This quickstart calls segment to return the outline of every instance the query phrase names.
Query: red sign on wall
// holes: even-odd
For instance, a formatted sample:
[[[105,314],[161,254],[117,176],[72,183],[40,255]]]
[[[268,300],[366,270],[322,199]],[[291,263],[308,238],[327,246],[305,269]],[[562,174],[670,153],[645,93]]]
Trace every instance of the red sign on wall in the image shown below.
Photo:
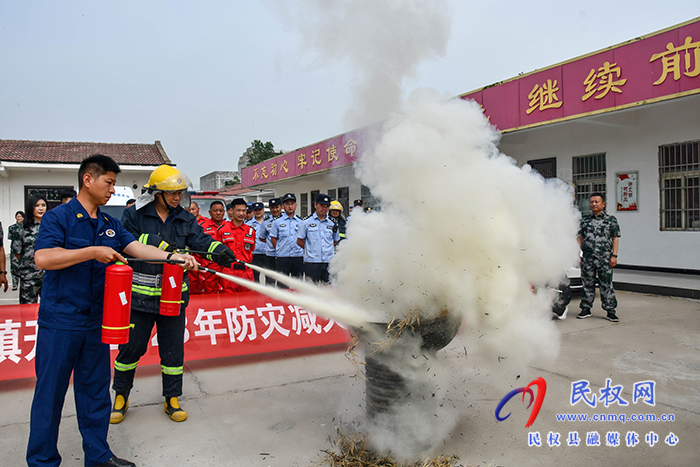
[[[502,131],[520,129],[597,113],[615,110],[700,92],[700,21],[694,21],[674,29],[634,41],[557,66],[528,74],[506,82],[463,95],[462,99],[472,99],[481,105],[492,124]]]
[[[246,187],[263,184],[320,171],[351,164],[358,158],[361,141],[360,132],[356,131],[337,136],[292,152],[287,153],[242,170],[242,186]]]
[[[275,300],[256,292],[192,295],[186,311],[185,352],[185,361],[262,353],[343,343],[350,341],[349,331],[333,321],[320,317],[304,309]],[[38,304],[28,305],[8,305],[0,306],[3,318],[0,322],[0,380],[34,377],[34,365]],[[142,365],[159,363],[155,330],[148,351],[140,361]],[[112,359],[116,358],[118,346],[112,345]]]

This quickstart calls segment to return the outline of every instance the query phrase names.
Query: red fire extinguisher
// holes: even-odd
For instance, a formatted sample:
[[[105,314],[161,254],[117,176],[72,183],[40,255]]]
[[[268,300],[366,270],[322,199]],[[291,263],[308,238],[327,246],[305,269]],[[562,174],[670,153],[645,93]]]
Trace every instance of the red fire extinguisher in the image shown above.
[[[108,266],[105,273],[105,285],[103,311],[102,342],[109,344],[125,344],[129,341],[131,299],[132,289],[133,272],[132,268],[122,263],[118,263]]]
[[[163,277],[161,291],[160,307],[159,311],[161,315],[170,316],[178,316],[180,312],[183,278],[183,269],[179,264],[166,263],[163,268]]]

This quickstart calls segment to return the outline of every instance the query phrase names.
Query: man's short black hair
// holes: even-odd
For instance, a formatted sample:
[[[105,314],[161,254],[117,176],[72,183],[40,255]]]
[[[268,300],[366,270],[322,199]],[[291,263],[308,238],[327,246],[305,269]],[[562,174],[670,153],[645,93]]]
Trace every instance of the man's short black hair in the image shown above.
[[[595,192],[590,195],[589,199],[596,196],[602,197],[601,198],[604,203],[606,201],[605,196],[603,193],[597,192]]]
[[[108,172],[113,172],[117,174],[121,172],[119,165],[110,157],[99,154],[95,154],[83,160],[80,166],[78,175],[79,181],[79,190],[83,185],[83,177],[86,172],[94,178],[98,178],[102,175]]]
[[[76,197],[77,193],[74,189],[70,188],[71,189],[66,189],[62,191],[61,190],[60,197],[62,203],[65,199],[72,198]]]
[[[211,209],[216,205],[220,205],[226,209],[226,207],[224,203],[222,201],[218,200],[215,200],[210,203],[209,209]]]
[[[232,200],[230,204],[232,208],[238,205],[245,205],[247,209],[247,202],[242,198],[237,198],[233,200]]]

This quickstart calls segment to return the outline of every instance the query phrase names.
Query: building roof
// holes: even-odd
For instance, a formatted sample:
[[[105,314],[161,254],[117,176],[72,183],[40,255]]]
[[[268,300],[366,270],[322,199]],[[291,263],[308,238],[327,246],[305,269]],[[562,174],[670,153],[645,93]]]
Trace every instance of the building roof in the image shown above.
[[[171,163],[159,140],[153,144],[73,142],[6,140],[0,140],[0,161],[11,162],[47,163],[66,164],[79,164],[84,159],[94,154],[102,154],[110,157],[122,165],[158,165]]]

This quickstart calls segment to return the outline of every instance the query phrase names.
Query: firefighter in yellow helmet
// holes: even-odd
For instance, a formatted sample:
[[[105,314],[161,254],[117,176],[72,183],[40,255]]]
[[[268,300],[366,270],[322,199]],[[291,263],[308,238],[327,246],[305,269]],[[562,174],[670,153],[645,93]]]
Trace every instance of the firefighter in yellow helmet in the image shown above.
[[[340,238],[340,242],[346,238],[346,226],[347,220],[342,216],[343,206],[339,201],[335,200],[330,203],[329,212],[330,219],[334,222],[335,226],[334,228],[339,232]]]
[[[184,354],[185,309],[189,300],[189,278],[186,272],[182,287],[182,302],[179,316],[165,316],[159,314],[163,265],[135,262],[132,292],[131,329],[128,344],[120,345],[115,364],[113,388],[116,392],[110,422],[117,423],[122,421],[128,408],[128,400],[139,360],[146,352],[153,326],[157,327],[165,412],[176,422],[184,421],[188,414],[180,407],[178,399],[182,394],[182,381]],[[209,252],[207,259],[212,260],[225,267],[230,267],[236,258],[231,250],[205,233],[194,217],[188,210],[190,202],[187,190],[189,183],[185,175],[172,166],[162,165],[153,171],[145,187],[147,191],[139,197],[135,206],[126,209],[122,218],[122,225],[142,243],[152,245],[167,251],[190,249]]]

